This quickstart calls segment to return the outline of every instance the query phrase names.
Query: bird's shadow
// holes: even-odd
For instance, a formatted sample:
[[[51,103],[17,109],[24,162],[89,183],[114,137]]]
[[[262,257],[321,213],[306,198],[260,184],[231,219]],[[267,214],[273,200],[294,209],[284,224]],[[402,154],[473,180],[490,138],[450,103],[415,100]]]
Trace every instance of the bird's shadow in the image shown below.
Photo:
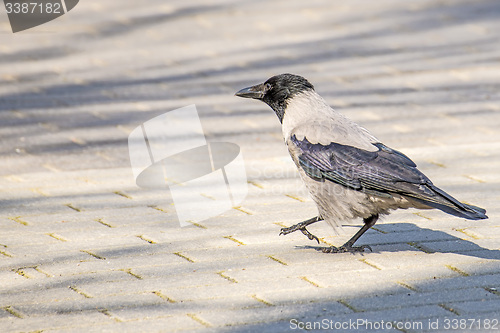
[[[391,252],[401,252],[410,250],[421,251],[427,253],[452,253],[485,259],[493,259],[500,260],[500,250],[496,249],[489,249],[481,246],[471,241],[451,235],[443,231],[424,228],[412,223],[387,223],[385,224],[377,225],[375,230],[368,232],[362,236],[355,246],[368,245],[372,248],[372,253]],[[313,249],[322,253],[324,248],[330,247],[326,245],[320,246],[296,246],[297,249]],[[355,252],[365,254],[370,253],[369,249],[364,252]],[[478,243],[483,240],[489,238],[478,238]],[[336,247],[342,244],[335,244]],[[463,237],[467,237],[465,233]]]

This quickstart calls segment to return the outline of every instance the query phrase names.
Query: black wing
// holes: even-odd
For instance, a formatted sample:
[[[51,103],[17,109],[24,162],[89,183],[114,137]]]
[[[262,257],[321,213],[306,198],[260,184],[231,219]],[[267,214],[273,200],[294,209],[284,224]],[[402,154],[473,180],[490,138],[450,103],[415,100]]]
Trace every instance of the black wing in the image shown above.
[[[380,143],[373,144],[378,148],[378,151],[368,151],[350,146],[334,143],[328,145],[312,144],[305,138],[300,142],[294,134],[290,140],[299,150],[298,162],[308,176],[315,179],[332,181],[352,189],[383,197],[391,197],[393,193],[412,198],[431,207],[437,208],[454,215],[472,219],[487,218],[483,209],[461,203],[437,187],[422,173],[416,168],[416,164],[405,155]]]

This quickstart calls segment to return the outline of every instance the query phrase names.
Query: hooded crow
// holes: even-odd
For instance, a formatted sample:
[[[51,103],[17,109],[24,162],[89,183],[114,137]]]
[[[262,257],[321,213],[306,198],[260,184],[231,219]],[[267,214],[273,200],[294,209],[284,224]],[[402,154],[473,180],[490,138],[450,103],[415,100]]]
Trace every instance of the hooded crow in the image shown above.
[[[372,247],[352,245],[370,228],[375,224],[380,215],[387,215],[391,210],[412,208],[423,209],[435,208],[455,216],[471,220],[486,219],[485,210],[481,208],[460,202],[433,184],[430,179],[417,169],[416,164],[404,154],[386,146],[365,129],[330,107],[316,91],[311,83],[301,76],[290,74],[282,74],[270,78],[266,82],[237,91],[236,96],[261,100],[272,108],[282,125],[283,136],[291,157],[298,169],[301,177],[318,208],[318,216],[281,230],[284,235],[299,230],[311,240],[320,241],[305,228],[309,225],[323,220],[330,224],[336,232],[345,223],[361,217],[364,222],[363,227],[348,241],[343,246],[323,248],[323,252],[331,253],[346,252],[361,252]]]

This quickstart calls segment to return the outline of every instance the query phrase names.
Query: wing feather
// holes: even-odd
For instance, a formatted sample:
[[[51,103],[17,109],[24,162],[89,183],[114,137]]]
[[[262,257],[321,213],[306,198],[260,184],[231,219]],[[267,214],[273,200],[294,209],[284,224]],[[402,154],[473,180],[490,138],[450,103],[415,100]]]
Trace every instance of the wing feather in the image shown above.
[[[289,140],[298,150],[298,163],[310,177],[323,181],[331,181],[355,190],[382,197],[389,197],[393,194],[397,194],[414,199],[431,207],[437,208],[451,214],[471,219],[487,218],[484,210],[474,206],[463,204],[442,190],[433,185],[430,179],[417,169],[416,164],[404,154],[379,143],[372,144],[379,149],[375,151],[369,151],[346,145],[332,142],[327,145],[309,142],[306,136],[300,141],[296,136],[292,135]]]

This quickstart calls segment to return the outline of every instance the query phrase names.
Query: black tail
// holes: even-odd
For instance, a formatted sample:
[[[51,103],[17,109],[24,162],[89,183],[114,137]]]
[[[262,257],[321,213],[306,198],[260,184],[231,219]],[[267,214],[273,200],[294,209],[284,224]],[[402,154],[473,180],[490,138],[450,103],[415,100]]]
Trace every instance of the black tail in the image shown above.
[[[412,196],[412,198],[433,208],[439,209],[447,213],[459,217],[474,220],[487,219],[486,210],[482,208],[471,205],[465,204],[460,202],[442,190],[432,184],[427,184],[428,188],[429,188],[436,194],[433,196],[428,195],[422,196]]]

